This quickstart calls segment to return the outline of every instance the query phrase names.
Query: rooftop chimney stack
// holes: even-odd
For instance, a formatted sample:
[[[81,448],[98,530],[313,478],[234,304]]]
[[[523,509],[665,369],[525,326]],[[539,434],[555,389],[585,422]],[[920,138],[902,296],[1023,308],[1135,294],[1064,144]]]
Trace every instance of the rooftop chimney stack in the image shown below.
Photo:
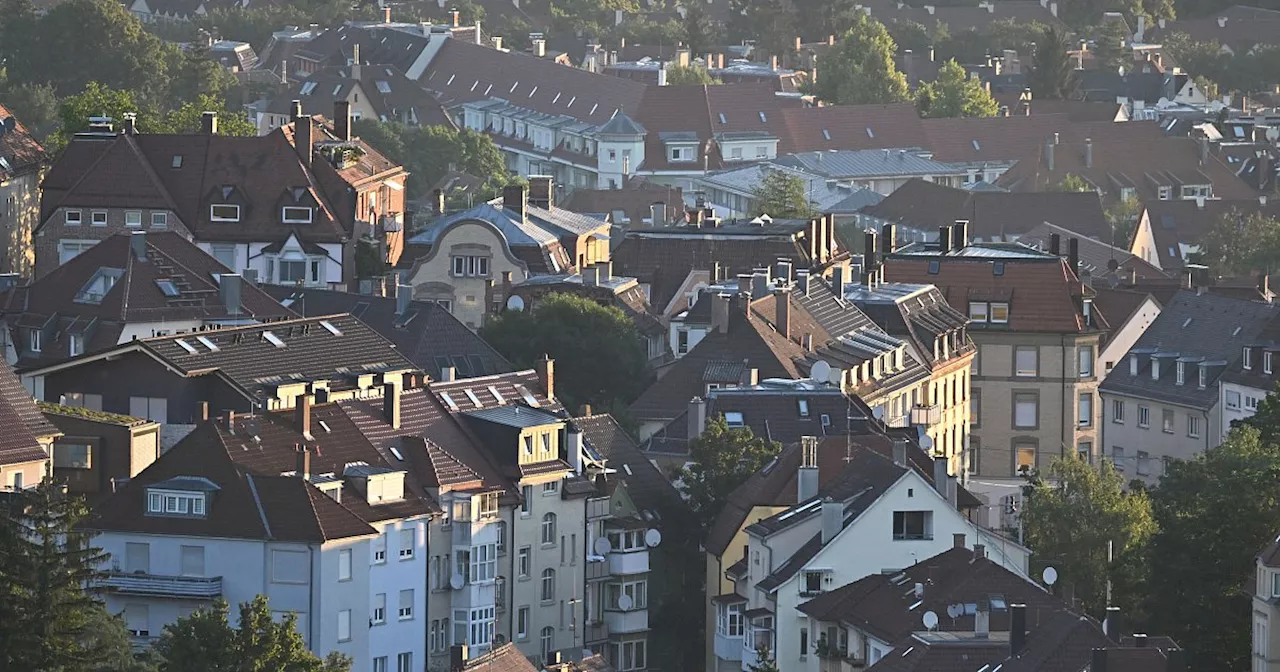
[[[130,245],[134,258],[144,263],[147,259],[147,239],[145,231],[132,231],[130,238]]]
[[[352,120],[351,103],[346,100],[337,100],[334,104],[334,125],[335,133],[340,141],[345,142],[350,142],[352,138]]]
[[[940,254],[948,254],[951,250],[951,245],[952,241],[951,236],[951,227],[944,225],[939,227],[938,241],[939,251]]]
[[[296,421],[297,429],[307,440],[313,440],[311,415],[312,397],[306,394],[297,396],[295,408]]]
[[[412,298],[412,286],[402,283],[398,283],[396,287],[396,315],[403,317],[408,312]]]
[[[351,78],[358,81],[361,77],[361,69],[360,46],[358,42],[355,42],[352,47],[352,55]]]
[[[1056,256],[1061,256],[1061,236],[1057,233],[1051,233],[1049,240],[1049,253]]]
[[[123,124],[123,133],[126,135],[137,135],[136,120],[136,113],[124,113]]]
[[[434,215],[444,215],[446,208],[446,198],[443,189],[436,189],[433,191],[434,211]]]
[[[1114,642],[1119,643],[1124,635],[1124,627],[1122,617],[1119,606],[1108,606],[1106,609],[1106,615],[1104,623],[1104,630],[1106,635]]]
[[[240,315],[242,311],[242,303],[241,299],[242,287],[242,278],[239,274],[231,273],[224,273],[220,275],[219,288],[224,307],[228,315]]]
[[[723,334],[727,334],[730,315],[730,306],[731,298],[728,294],[718,293],[709,298],[712,302],[711,326],[713,331]]]
[[[956,220],[952,227],[952,249],[957,250],[961,250],[968,246],[969,240],[969,220]]]
[[[896,225],[893,223],[885,223],[881,229],[881,246],[880,250],[882,258],[895,252],[897,247],[896,230]]]
[[[821,509],[822,519],[821,540],[823,547],[828,544],[842,531],[844,520],[844,503],[840,501],[835,501],[830,496],[823,500]]]
[[[694,396],[690,401],[687,416],[688,425],[687,432],[689,441],[696,438],[704,432],[706,427],[706,402],[702,398]]]
[[[947,457],[936,457],[933,461],[933,471],[934,485],[936,490],[945,497],[947,496],[947,486],[949,478],[949,466]]]
[[[1026,604],[1009,604],[1010,614],[1010,657],[1018,656],[1025,647],[1027,634],[1026,631]]]
[[[796,272],[796,282],[798,290],[802,296],[806,297],[809,295],[811,279],[809,270],[805,269],[801,269]]]
[[[1203,136],[1199,138],[1199,157],[1200,165],[1204,166],[1208,160],[1209,148],[1209,139]]]
[[[311,452],[309,448],[304,445],[298,451],[296,455],[296,465],[295,470],[298,476],[309,481],[311,478]]]
[[[468,659],[468,646],[464,644],[453,645],[450,651],[450,672],[465,672]],[[388,14],[391,10],[387,9]]]
[[[974,622],[974,630],[975,638],[984,639],[989,638],[990,634],[990,609],[989,602],[985,601],[979,601],[976,606]]]
[[[441,382],[451,382],[456,380],[456,369],[453,365],[441,366],[440,378]]]
[[[296,151],[305,166],[310,167],[312,162],[313,144],[312,135],[313,131],[310,117],[302,113],[301,101],[295,100],[293,105],[294,142]]]
[[[1055,169],[1055,142],[1051,140],[1046,143],[1044,155],[1047,170],[1052,173]]]
[[[388,381],[383,383],[383,401],[384,421],[393,429],[400,429],[401,425],[401,385],[394,381]]]
[[[1079,240],[1075,237],[1071,237],[1068,243],[1068,262],[1070,270],[1078,277],[1080,272],[1079,267]]]
[[[554,178],[549,175],[535,175],[529,177],[528,203],[534,206],[549,210],[554,207]]]
[[[953,549],[961,549],[966,548],[966,533],[953,533]]]
[[[1091,138],[1085,138],[1084,153],[1085,168],[1090,169],[1093,167],[1093,144]]]
[[[797,503],[803,503],[818,495],[819,479],[817,456],[818,437],[814,436],[801,436],[802,460],[797,475]]]
[[[554,360],[544,354],[542,358],[535,363],[535,368],[539,381],[543,387],[548,398],[555,399],[555,383]]]
[[[515,212],[522,221],[526,219],[527,215],[528,189],[523,185],[516,184],[505,186],[503,190],[503,208]]]
[[[863,271],[865,283],[869,289],[874,287],[875,271],[878,264],[877,253],[878,247],[877,240],[877,236],[874,230],[867,230],[864,234]]]
[[[832,268],[832,288],[837,297],[843,300],[844,296],[845,280],[845,267],[837,265]]]
[[[217,135],[218,131],[218,124],[217,113],[213,111],[203,111],[201,118],[201,125],[202,133],[206,135]]]
[[[774,291],[775,300],[776,326],[777,332],[786,339],[790,340],[790,323],[791,317],[790,294],[789,289],[783,288],[779,288]]]

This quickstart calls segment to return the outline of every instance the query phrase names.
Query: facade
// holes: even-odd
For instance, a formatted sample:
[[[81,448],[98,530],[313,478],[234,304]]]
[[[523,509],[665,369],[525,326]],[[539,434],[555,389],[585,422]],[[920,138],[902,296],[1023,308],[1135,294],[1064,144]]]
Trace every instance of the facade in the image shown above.
[[[259,135],[267,135],[276,128],[292,123],[292,101],[301,101],[304,116],[329,115],[338,100],[350,103],[352,120],[368,119],[414,126],[440,125],[455,128],[453,121],[434,98],[395,66],[359,62],[358,47],[351,65],[325,67],[307,74],[306,78],[292,85],[289,90],[269,100],[256,119]]]
[[[1223,387],[1225,371],[1234,370],[1243,378],[1254,374],[1254,367],[1260,367],[1264,378],[1271,367],[1268,346],[1259,343],[1259,335],[1275,318],[1275,308],[1269,303],[1229,298],[1211,293],[1180,291],[1164,305],[1163,311],[1100,386],[1104,414],[1099,418],[1107,455],[1125,475],[1155,484],[1165,472],[1169,461],[1187,459],[1219,444],[1229,428],[1228,415],[1243,415],[1243,401],[1232,395],[1232,409],[1227,410],[1227,391],[1240,392],[1239,386]]]
[[[0,220],[6,233],[0,246],[0,268],[5,273],[13,273],[23,278],[31,278],[34,272],[35,256],[32,235],[39,221],[40,203],[40,185],[48,160],[44,150],[10,111],[0,104]]]
[[[1118,365],[1122,363],[1125,355],[1160,314],[1161,304],[1154,296],[1146,292],[1134,289],[1099,287],[1095,285],[1094,303],[1108,318],[1111,328],[1097,358],[1105,377]]]
[[[1251,653],[1250,672],[1276,672],[1280,667],[1280,657],[1275,652],[1280,651],[1280,639],[1274,627],[1280,617],[1280,611],[1275,603],[1280,594],[1280,539],[1263,549],[1255,558],[1256,575],[1251,598]]]
[[[115,486],[135,477],[154,462],[160,455],[160,427],[158,423],[142,419],[74,406],[40,402],[39,407],[45,418],[62,433],[52,445],[53,470],[60,482],[66,483],[68,492],[82,496],[92,503],[115,492]]]
[[[1228,365],[1219,382],[1220,392],[1219,405],[1221,409],[1221,436],[1225,437],[1235,422],[1244,420],[1254,415],[1262,401],[1275,391],[1277,367],[1272,365],[1274,344],[1278,335],[1277,321],[1272,319],[1250,345],[1246,345],[1239,360]]]
[[[43,416],[31,396],[11,369],[6,365],[0,369],[0,414],[4,419],[5,432],[0,443],[0,489],[19,490],[36,485],[52,471],[53,442],[62,435],[61,431]]]
[[[772,170],[803,181],[809,202],[816,211],[833,214],[840,223],[855,221],[860,209],[877,204],[884,197],[872,189],[843,180],[830,179],[822,175],[782,163],[787,157],[781,157],[775,161],[735,167],[711,173],[694,181],[695,188],[705,194],[706,205],[721,219],[750,219],[760,212],[756,192],[763,180]]]

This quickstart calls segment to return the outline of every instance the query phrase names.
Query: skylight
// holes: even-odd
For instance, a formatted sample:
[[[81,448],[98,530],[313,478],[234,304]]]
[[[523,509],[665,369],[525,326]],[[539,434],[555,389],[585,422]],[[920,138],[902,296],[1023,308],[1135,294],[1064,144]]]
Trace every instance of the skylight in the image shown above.
[[[494,385],[488,386],[488,390],[492,395],[499,405],[503,405],[506,403],[504,399],[498,389]]]
[[[515,385],[516,390],[521,396],[525,403],[532,407],[539,407],[540,405],[536,398],[535,398],[525,386],[521,385]]]
[[[193,346],[185,340],[180,338],[175,340],[176,344],[182,348],[189,354],[198,354],[198,350]]]
[[[764,112],[763,111],[759,111],[758,113],[760,121],[763,123],[767,123],[767,118]]]
[[[557,92],[553,99],[552,103],[554,104],[557,103],[560,98],[562,94],[559,92]]]
[[[511,87],[509,91],[509,93],[513,93],[516,89],[518,86],[518,81],[516,81]]]
[[[721,113],[718,113],[718,117],[719,123],[724,124],[728,123],[727,122],[725,115],[722,111]]]
[[[197,336],[196,340],[207,348],[211,352],[217,352],[221,349],[210,339],[204,336]]]
[[[304,82],[299,92],[301,95],[306,96],[311,94],[317,86],[317,82],[311,81],[313,82]]]
[[[458,406],[447,392],[442,392],[441,397],[445,402],[450,409],[455,412],[459,410]]]
[[[589,115],[591,115],[595,113],[598,107],[598,103],[594,104],[593,105],[591,111],[590,110]]]
[[[875,135],[873,131],[870,127],[866,127],[866,132],[869,138],[875,138]]]
[[[482,404],[475,393],[470,389],[465,389],[464,393],[473,404],[477,408],[481,408]]]
[[[277,348],[281,348],[285,347],[285,343],[280,339],[271,331],[262,331],[262,337]]]
[[[174,281],[165,279],[166,280],[156,280],[155,283],[157,286],[166,297],[176,297],[180,295],[180,292]]]
[[[375,84],[377,88],[380,93],[387,94],[391,93],[391,87],[388,81],[382,80],[377,80]]]
[[[531,90],[529,94],[528,95],[529,98],[532,98],[536,93],[539,87],[535,85]]]
[[[342,336],[342,332],[333,324],[326,320],[321,320],[320,324],[324,329],[333,335],[338,336]]]
[[[831,135],[828,129],[823,129],[822,133],[825,140],[830,141],[831,139]]]
[[[479,82],[478,79],[474,81],[473,85],[470,90],[471,91],[475,91],[475,90],[478,86]]]
[[[452,74],[446,83],[446,86],[451,85],[456,76],[456,74]]]
[[[172,160],[171,167],[175,169],[181,168],[183,164],[183,155],[173,155]]]
[[[337,97],[340,93],[342,88],[342,84],[336,84],[332,93],[332,97]]]

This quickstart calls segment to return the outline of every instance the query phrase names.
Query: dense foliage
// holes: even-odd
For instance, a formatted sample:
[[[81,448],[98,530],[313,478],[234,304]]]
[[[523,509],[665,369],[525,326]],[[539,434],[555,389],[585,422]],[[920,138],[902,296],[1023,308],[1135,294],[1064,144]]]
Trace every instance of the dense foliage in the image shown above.
[[[681,474],[684,494],[697,517],[707,529],[722,509],[730,494],[778,455],[782,446],[777,442],[755,436],[749,427],[729,427],[722,415],[708,420],[705,431],[698,437],[690,441],[690,462]]]
[[[754,190],[752,198],[753,207],[752,216],[768,215],[772,218],[793,219],[806,219],[815,216],[815,210],[809,198],[806,181],[799,176],[776,169],[766,169],[760,181]]]
[[[473,195],[474,204],[493,197],[509,179],[503,156],[488,136],[469,129],[458,130],[442,126],[408,126],[395,122],[382,122],[362,118],[353,123],[353,132],[392,160],[404,166],[410,173],[407,184],[408,198],[428,198],[431,187],[452,171],[466,173],[482,179],[486,184],[482,192]]]
[[[850,27],[839,39],[836,45],[823,60],[824,65],[821,75],[814,86],[814,92],[818,98],[829,103],[848,104],[859,104],[903,102],[909,99],[908,86],[905,76],[899,72],[895,63],[896,45],[883,24],[860,13]]]
[[[953,59],[941,66],[936,81],[922,84],[916,92],[917,107],[922,117],[993,117],[999,112],[999,106],[984,84],[978,80],[969,78],[964,69]]]
[[[266,598],[260,595],[253,600],[240,604],[236,628],[229,622],[227,602],[218,599],[210,608],[202,609],[167,626],[154,647],[162,662],[160,667],[163,672],[345,672],[351,668],[351,659],[340,654],[331,655],[323,662],[306,647],[305,641],[296,628],[297,616],[291,612],[278,622],[273,619]]]

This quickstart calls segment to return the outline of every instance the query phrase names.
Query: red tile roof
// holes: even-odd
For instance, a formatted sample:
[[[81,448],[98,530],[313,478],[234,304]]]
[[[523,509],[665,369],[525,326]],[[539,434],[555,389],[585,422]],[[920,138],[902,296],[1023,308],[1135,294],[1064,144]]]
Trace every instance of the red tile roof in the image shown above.
[[[848,150],[916,147],[922,145],[925,138],[924,126],[914,105],[909,103],[899,104],[813,107],[785,109],[780,112],[782,123],[778,131],[780,138],[778,155],[831,149]]]
[[[9,366],[5,364],[0,369],[0,426],[5,428],[0,440],[0,465],[9,465],[48,460],[51,456],[42,447],[38,439],[59,436],[63,433],[45,419],[31,395]]]
[[[5,126],[0,135],[0,178],[25,172],[44,163],[47,157],[44,150],[23,125],[8,109],[0,104],[0,122],[4,122]]]

